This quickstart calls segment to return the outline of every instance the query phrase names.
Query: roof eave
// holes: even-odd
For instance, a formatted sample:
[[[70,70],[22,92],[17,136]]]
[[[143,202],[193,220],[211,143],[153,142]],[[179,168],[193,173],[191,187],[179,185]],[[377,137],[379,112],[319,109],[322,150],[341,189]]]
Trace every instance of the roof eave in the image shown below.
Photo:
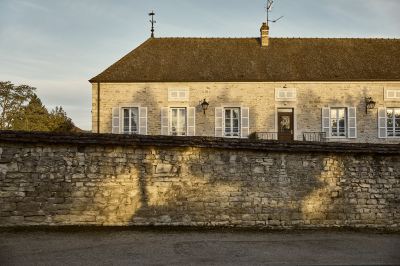
[[[400,82],[400,79],[342,79],[332,79],[310,80],[282,80],[278,79],[274,80],[251,80],[253,79],[245,80],[102,80],[98,80],[94,78],[88,81],[91,83],[191,83],[189,82],[197,83],[220,82],[239,82],[237,83],[244,82],[293,82],[291,83],[300,82],[356,82]]]

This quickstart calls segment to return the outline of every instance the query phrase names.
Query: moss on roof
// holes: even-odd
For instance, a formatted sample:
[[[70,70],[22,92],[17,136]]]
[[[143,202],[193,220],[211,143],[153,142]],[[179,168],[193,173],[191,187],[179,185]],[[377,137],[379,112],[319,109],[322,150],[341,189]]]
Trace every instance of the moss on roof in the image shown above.
[[[363,39],[271,38],[269,47],[261,47],[259,38],[151,38],[108,68],[103,72],[90,80],[90,82],[228,82],[255,81],[259,82],[278,81],[400,81],[400,39]]]

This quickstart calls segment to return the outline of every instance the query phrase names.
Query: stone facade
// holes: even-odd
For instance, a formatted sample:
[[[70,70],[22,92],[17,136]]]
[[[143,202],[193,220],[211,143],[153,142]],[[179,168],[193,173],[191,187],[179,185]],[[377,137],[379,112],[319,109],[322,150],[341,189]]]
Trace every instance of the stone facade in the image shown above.
[[[330,143],[323,144],[302,142],[287,143],[193,137],[167,137],[108,135],[62,135],[15,133],[2,132],[0,136],[0,226],[43,225],[115,225],[220,226],[275,228],[311,228],[332,227],[375,228],[398,230],[400,223],[400,150],[397,145],[346,144]]]
[[[100,133],[112,133],[112,107],[142,106],[148,108],[147,122],[148,126],[147,133],[151,135],[161,135],[161,107],[196,107],[195,136],[215,136],[215,107],[248,107],[250,112],[249,120],[250,124],[249,133],[256,132],[277,132],[277,109],[282,108],[294,108],[294,130],[295,140],[301,140],[304,132],[322,132],[321,111],[323,107],[356,107],[357,113],[357,138],[332,138],[327,141],[344,142],[392,143],[400,143],[400,138],[378,138],[378,107],[391,107],[400,108],[400,101],[385,101],[384,92],[385,88],[400,88],[400,82],[289,82],[285,83],[279,82],[266,82],[262,83],[250,82],[229,83],[225,82],[208,82],[164,83],[92,83],[92,132],[97,132],[98,121],[97,104],[98,86],[100,86]],[[275,89],[285,87],[296,89],[297,97],[295,101],[276,101],[275,96]],[[185,88],[189,90],[189,100],[182,102],[168,101],[168,89]],[[376,106],[366,114],[365,109],[365,97],[371,97],[376,102]],[[205,98],[210,104],[205,116],[198,103]]]

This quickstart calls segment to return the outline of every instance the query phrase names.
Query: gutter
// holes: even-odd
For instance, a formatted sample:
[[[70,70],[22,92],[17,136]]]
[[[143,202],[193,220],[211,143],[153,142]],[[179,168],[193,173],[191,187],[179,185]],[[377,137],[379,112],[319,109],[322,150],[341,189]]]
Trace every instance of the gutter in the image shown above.
[[[99,135],[100,131],[100,82],[97,82],[97,132]]]

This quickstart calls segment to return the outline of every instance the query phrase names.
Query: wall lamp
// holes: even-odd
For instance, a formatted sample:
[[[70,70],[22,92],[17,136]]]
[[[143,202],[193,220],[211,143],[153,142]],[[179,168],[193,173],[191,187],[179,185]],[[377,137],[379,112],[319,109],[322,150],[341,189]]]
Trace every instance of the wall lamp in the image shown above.
[[[368,109],[374,109],[376,104],[375,100],[374,102],[372,98],[373,97],[366,97],[365,100],[366,110],[366,114],[368,114]]]
[[[203,101],[200,101],[200,104],[204,113],[204,115],[209,106],[209,104],[206,100],[205,98]]]

